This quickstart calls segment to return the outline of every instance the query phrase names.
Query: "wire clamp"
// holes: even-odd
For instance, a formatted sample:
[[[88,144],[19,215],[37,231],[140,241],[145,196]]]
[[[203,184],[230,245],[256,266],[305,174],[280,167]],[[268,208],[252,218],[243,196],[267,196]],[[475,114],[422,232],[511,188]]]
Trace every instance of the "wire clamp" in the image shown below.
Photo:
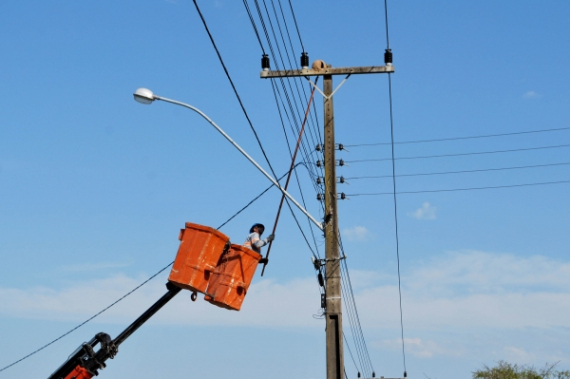
[[[340,144],[335,144],[335,148],[341,151],[344,150],[348,152],[349,152],[342,143],[338,143]]]
[[[320,270],[321,267],[325,266],[327,262],[333,262],[343,260],[344,260],[348,257],[345,255],[341,256],[343,257],[335,258],[327,258],[317,259],[313,257],[312,258],[313,264],[316,270]]]

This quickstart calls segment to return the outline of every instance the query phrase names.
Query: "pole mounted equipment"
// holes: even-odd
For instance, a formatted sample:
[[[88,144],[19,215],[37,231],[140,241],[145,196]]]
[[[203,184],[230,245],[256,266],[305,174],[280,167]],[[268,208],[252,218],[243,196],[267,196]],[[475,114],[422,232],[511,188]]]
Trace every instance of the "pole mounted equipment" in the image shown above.
[[[393,60],[393,54],[391,50],[392,49],[386,49],[384,54],[384,58],[386,66],[392,66]]]
[[[309,58],[308,53],[304,52],[303,51],[300,60],[302,70],[303,69],[308,69],[309,67]]]
[[[263,54],[262,56],[261,63],[263,72],[264,71],[269,71],[270,67],[270,60],[267,54]]]
[[[325,217],[324,227],[326,264],[325,271],[325,282],[326,290],[321,299],[321,307],[325,310],[324,314],[326,325],[326,345],[327,379],[344,379],[344,355],[343,348],[341,288],[340,260],[338,226],[338,209],[337,205],[338,195],[336,188],[337,179],[336,174],[336,165],[344,166],[345,162],[341,158],[338,162],[335,158],[335,131],[333,109],[333,96],[336,92],[351,75],[359,74],[394,73],[394,68],[391,63],[391,52],[385,58],[389,58],[390,62],[383,66],[354,67],[334,68],[321,60],[315,61],[310,69],[305,63],[303,54],[301,57],[301,69],[272,71],[268,70],[261,71],[260,77],[265,79],[287,77],[303,77],[324,97],[324,137],[322,149],[324,155],[323,159],[316,162],[317,167],[325,167],[324,186],[324,193],[317,194],[317,201],[324,201]],[[311,81],[310,76],[323,76],[323,87],[322,91]],[[334,90],[332,80],[333,75],[346,75],[344,79]],[[341,193],[341,200],[348,198],[345,194]],[[320,152],[321,145],[315,149]]]

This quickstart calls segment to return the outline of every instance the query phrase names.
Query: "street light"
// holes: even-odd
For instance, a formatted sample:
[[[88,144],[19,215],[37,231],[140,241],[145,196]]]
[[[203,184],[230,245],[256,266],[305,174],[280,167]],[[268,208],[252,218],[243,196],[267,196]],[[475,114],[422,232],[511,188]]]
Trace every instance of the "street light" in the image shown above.
[[[200,115],[205,119],[220,133],[235,147],[266,177],[290,200],[321,230],[323,230],[323,225],[319,222],[311,215],[284,189],[254,160],[214,122],[205,114],[198,109],[188,104],[174,100],[155,95],[151,90],[144,88],[138,88],[134,93],[134,98],[137,102],[148,105],[152,103],[155,100],[159,100],[182,106],[191,109]]]

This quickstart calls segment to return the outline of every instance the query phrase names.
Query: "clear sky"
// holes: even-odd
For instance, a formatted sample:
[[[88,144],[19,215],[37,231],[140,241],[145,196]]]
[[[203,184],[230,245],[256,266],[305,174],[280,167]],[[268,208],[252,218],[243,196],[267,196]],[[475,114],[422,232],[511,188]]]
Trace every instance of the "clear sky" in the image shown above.
[[[146,86],[159,95],[193,104],[211,117],[265,168],[268,168],[191,0],[85,1],[4,1],[0,2],[0,313],[0,369],[42,346],[104,308],[172,261],[178,246],[178,233],[187,221],[218,227],[267,187],[270,183],[203,119],[187,109],[160,102],[145,107],[133,101],[132,92]],[[429,191],[570,181],[569,120],[570,3],[566,1],[409,1],[389,1],[389,34],[396,72],[392,75],[395,142],[510,134],[506,136],[395,144],[397,175],[467,171],[463,173],[397,177],[397,186],[398,194],[399,240],[406,364],[409,378],[469,378],[472,371],[500,360],[537,366],[557,362],[560,369],[570,369],[570,278],[569,183],[449,192]],[[126,342],[100,375],[104,378],[210,377],[315,379],[325,377],[324,321],[319,318],[320,298],[309,249],[288,209],[283,210],[265,277],[257,274],[240,313],[223,310],[181,293]],[[389,145],[352,146],[336,155],[349,163],[336,171],[350,182],[338,186],[350,199],[339,202],[340,227],[364,336],[377,377],[403,376],[393,198],[389,195],[353,196],[392,191],[391,178],[362,178],[391,175],[391,162],[370,160],[390,158]],[[198,2],[253,124],[278,176],[289,170],[290,159],[270,81],[259,79],[261,50],[242,1],[203,1]],[[382,65],[386,39],[383,1],[293,1],[302,42],[312,61],[319,58],[336,67]],[[337,142],[349,145],[390,142],[390,128],[387,75],[352,76],[334,97]],[[0,378],[48,377],[79,345],[101,330],[115,336],[165,292],[167,270],[117,306],[36,355],[0,373]],[[281,194],[273,189],[221,229],[235,242],[243,241],[252,222],[272,226]],[[323,217],[308,171],[299,165],[298,176],[308,210],[317,218]],[[286,0],[265,3],[283,6],[297,63],[302,48]],[[347,376],[356,378],[357,368],[345,348]],[[315,96],[315,116],[322,128],[322,96]],[[345,323],[349,346],[359,364],[349,322]],[[265,49],[269,51],[254,5],[249,0]],[[302,227],[315,249],[307,220],[296,212]],[[314,165],[320,153],[308,151],[307,165]],[[319,253],[323,255],[322,236],[313,228]],[[299,186],[294,181],[291,192],[300,199]],[[284,121],[289,140],[297,139]],[[523,149],[515,152],[457,155]]]

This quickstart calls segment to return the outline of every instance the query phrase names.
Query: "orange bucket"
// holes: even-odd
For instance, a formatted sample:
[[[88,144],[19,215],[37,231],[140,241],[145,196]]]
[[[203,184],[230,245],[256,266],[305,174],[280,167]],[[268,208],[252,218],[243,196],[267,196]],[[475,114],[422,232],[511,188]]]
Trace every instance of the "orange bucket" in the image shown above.
[[[186,228],[181,230],[179,238],[181,242],[177,255],[170,274],[168,280],[179,287],[190,290],[204,293],[208,285],[211,275],[215,269],[226,246],[229,242],[229,237],[214,229],[206,226],[190,223],[186,223]]]
[[[232,244],[230,248],[221,258],[218,266],[211,276],[207,294],[204,299],[217,306],[232,310],[240,310],[243,301],[256,270],[261,255],[241,245]]]

